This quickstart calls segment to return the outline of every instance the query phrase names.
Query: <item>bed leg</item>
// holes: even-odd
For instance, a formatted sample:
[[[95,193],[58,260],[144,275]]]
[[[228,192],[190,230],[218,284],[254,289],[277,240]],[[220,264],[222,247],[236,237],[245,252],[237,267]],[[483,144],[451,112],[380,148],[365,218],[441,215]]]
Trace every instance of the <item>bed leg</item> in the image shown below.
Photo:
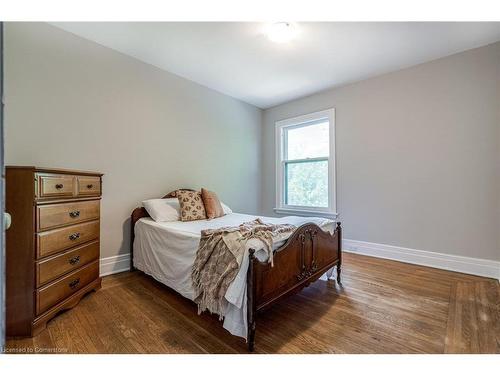
[[[254,320],[252,323],[249,323],[248,334],[248,348],[249,352],[254,352],[255,342],[255,338],[256,324]]]
[[[255,249],[249,249],[249,266],[247,276],[247,321],[248,327],[247,336],[248,348],[249,352],[253,352],[255,344],[255,336],[256,326],[255,317],[256,313],[255,306],[255,298],[254,271]]]
[[[341,222],[337,222],[336,230],[338,235],[338,255],[337,274],[337,283],[341,285],[341,273],[342,253],[342,233]]]

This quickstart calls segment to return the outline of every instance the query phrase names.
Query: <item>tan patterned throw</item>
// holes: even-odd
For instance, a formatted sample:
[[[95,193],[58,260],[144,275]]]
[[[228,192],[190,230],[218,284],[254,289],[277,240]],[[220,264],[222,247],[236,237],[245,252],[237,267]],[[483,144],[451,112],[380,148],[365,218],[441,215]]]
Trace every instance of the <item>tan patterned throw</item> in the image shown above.
[[[237,227],[227,227],[211,230],[202,230],[199,247],[192,270],[192,279],[195,292],[195,301],[198,306],[198,313],[208,310],[219,315],[221,321],[226,310],[227,302],[224,297],[228,288],[238,273],[241,266],[247,241],[252,238],[256,238],[262,241],[269,256],[269,262],[272,263],[273,243],[287,238],[297,227],[289,224],[265,224],[260,218],[249,222],[244,223]]]

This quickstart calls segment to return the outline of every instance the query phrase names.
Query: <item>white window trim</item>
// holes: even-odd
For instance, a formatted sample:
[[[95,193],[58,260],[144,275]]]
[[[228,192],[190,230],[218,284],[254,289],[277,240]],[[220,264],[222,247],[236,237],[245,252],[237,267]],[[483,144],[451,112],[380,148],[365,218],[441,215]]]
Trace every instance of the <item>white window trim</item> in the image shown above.
[[[333,218],[337,218],[336,207],[336,181],[335,126],[335,108],[329,109],[275,122],[276,178],[276,203],[275,212],[281,214],[291,214],[307,216],[312,215]],[[283,147],[283,129],[286,128],[304,124],[310,122],[315,122],[322,119],[328,119],[329,123],[329,162],[328,175],[329,189],[328,194],[329,208],[320,208],[286,205],[284,203],[284,167],[283,156],[284,152]]]

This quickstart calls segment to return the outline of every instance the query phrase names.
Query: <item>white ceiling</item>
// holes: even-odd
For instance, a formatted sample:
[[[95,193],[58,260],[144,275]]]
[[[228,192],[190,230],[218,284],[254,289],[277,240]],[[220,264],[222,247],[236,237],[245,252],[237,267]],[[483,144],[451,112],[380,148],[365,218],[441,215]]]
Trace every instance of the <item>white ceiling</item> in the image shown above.
[[[201,23],[163,22],[159,23],[129,22],[78,22],[74,23],[51,23],[58,27],[228,95],[262,108],[267,108],[326,89],[411,66],[500,40],[500,23],[341,23],[337,22],[307,23],[297,23],[298,35],[293,41],[283,44],[274,43],[268,40],[265,33],[267,25],[263,23],[223,22]]]

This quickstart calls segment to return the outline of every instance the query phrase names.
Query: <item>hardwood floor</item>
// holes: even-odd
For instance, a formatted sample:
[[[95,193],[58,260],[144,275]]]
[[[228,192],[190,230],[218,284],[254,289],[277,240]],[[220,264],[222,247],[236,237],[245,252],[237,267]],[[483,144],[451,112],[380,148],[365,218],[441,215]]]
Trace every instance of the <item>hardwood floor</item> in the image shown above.
[[[347,253],[344,257],[342,288],[333,281],[319,280],[298,294],[287,299],[257,317],[256,353],[500,353],[500,287],[497,280],[484,278]],[[94,353],[248,353],[244,340],[233,336],[224,330],[217,317],[206,314],[198,315],[194,304],[151,278],[139,272],[126,273],[104,277],[102,289],[85,297],[77,307],[54,318],[40,335],[31,339],[7,340],[7,347],[10,352],[31,350],[35,352]]]

